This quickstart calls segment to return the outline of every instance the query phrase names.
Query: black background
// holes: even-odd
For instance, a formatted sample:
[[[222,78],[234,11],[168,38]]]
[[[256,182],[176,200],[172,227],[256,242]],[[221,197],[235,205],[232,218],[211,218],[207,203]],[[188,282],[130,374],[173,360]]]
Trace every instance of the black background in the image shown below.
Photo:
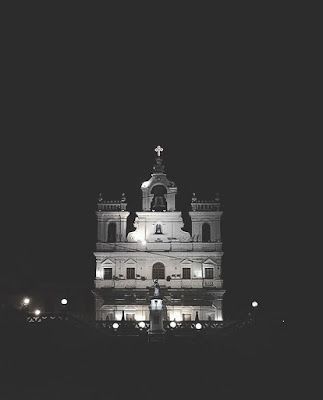
[[[187,207],[193,190],[202,199],[212,199],[218,191],[221,195],[224,213],[223,221],[225,306],[228,314],[248,308],[252,299],[257,299],[264,310],[285,313],[293,308],[290,281],[292,274],[290,228],[290,193],[296,177],[289,163],[295,154],[297,136],[295,130],[300,129],[298,99],[302,83],[296,83],[299,36],[287,11],[253,9],[252,14],[237,9],[222,14],[215,6],[203,5],[196,8],[191,5],[176,9],[173,5],[153,6],[126,5],[117,9],[111,5],[101,10],[79,6],[72,9],[58,5],[34,7],[30,5],[4,11],[7,17],[3,54],[4,122],[2,154],[4,178],[2,195],[4,236],[1,267],[1,286],[3,291],[23,287],[25,291],[47,282],[92,287],[95,273],[94,251],[96,232],[95,210],[97,196],[101,191],[106,199],[118,199],[125,191],[130,210],[141,211],[141,182],[150,178],[155,156],[154,148],[159,144],[164,148],[163,156],[167,175],[178,185],[178,206]],[[240,11],[248,15],[240,19]]]

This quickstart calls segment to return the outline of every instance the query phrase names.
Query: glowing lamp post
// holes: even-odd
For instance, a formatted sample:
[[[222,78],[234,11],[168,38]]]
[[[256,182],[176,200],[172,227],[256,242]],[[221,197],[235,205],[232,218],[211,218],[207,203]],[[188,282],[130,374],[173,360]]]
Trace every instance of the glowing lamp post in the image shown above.
[[[146,324],[145,321],[141,321],[138,323],[139,329],[139,335],[142,339],[143,338],[145,337],[147,332],[145,328],[146,328]]]
[[[197,329],[198,331],[201,330],[202,326],[202,324],[198,322],[198,323],[195,324],[196,331]]]
[[[23,304],[23,306],[28,316],[29,313],[29,309],[30,299],[31,298],[25,297],[22,302]]]
[[[195,326],[195,339],[197,342],[198,343],[200,342],[202,333],[201,334],[202,330],[202,324],[198,321],[196,322],[194,328]]]
[[[251,313],[254,325],[256,322],[256,311],[258,307],[258,305],[259,305],[257,301],[252,301],[251,305],[253,309],[253,312]]]
[[[66,321],[67,318],[66,314],[66,310],[67,304],[68,302],[66,298],[62,298],[61,300],[61,304],[63,309],[63,316]]]
[[[140,321],[139,324],[138,324],[141,329],[144,329],[146,325],[144,321]]]
[[[175,329],[177,325],[175,321],[171,321],[170,323],[170,327],[173,329]]]
[[[30,299],[27,297],[23,299],[23,304],[26,306],[28,306],[30,302]]]
[[[38,316],[42,313],[41,312],[39,309],[36,309],[34,312],[35,315]]]

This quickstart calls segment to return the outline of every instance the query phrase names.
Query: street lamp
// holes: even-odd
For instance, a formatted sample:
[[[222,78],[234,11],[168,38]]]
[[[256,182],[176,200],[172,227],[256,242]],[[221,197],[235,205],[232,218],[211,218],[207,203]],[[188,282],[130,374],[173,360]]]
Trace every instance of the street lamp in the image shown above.
[[[23,306],[28,317],[29,311],[30,298],[26,297],[25,297],[22,302],[23,304]]]
[[[63,317],[66,321],[67,319],[67,315],[66,311],[67,305],[68,302],[66,298],[62,298],[61,301],[62,309],[63,313]]]
[[[256,322],[256,312],[258,305],[259,305],[257,301],[252,301],[251,305],[253,309],[253,310],[251,314],[253,322],[254,325]]]
[[[139,324],[138,324],[141,329],[145,328],[146,325],[144,321],[140,321]]]
[[[171,321],[170,324],[170,326],[172,329],[176,328],[177,325],[175,321]]]
[[[40,315],[41,311],[38,309],[37,308],[34,312],[35,315],[38,316]]]
[[[27,297],[26,296],[23,300],[23,304],[26,306],[28,306],[30,302],[30,299]]]

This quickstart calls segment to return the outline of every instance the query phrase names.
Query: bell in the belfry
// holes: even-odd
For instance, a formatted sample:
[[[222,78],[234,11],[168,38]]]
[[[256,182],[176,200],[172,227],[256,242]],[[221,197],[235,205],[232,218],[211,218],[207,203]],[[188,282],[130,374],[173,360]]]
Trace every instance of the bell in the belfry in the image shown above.
[[[153,204],[152,209],[156,211],[161,211],[166,210],[166,201],[164,197],[165,196],[155,196],[153,200]]]
[[[153,188],[152,192],[154,195],[153,199],[152,200],[152,204],[151,209],[154,211],[163,211],[167,209],[167,205],[165,196],[166,190],[163,185],[158,185]]]

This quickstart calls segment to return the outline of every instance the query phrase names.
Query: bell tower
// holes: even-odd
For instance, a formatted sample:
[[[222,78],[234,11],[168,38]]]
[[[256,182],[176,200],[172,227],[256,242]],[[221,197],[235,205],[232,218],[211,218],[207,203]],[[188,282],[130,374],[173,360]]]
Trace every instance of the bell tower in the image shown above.
[[[167,179],[165,172],[165,167],[163,164],[163,160],[160,155],[164,148],[158,145],[155,149],[157,155],[151,176],[151,178],[147,181],[142,183],[141,187],[142,193],[142,211],[146,212],[151,211],[176,211],[175,203],[175,199],[177,192],[177,188],[174,182]]]

